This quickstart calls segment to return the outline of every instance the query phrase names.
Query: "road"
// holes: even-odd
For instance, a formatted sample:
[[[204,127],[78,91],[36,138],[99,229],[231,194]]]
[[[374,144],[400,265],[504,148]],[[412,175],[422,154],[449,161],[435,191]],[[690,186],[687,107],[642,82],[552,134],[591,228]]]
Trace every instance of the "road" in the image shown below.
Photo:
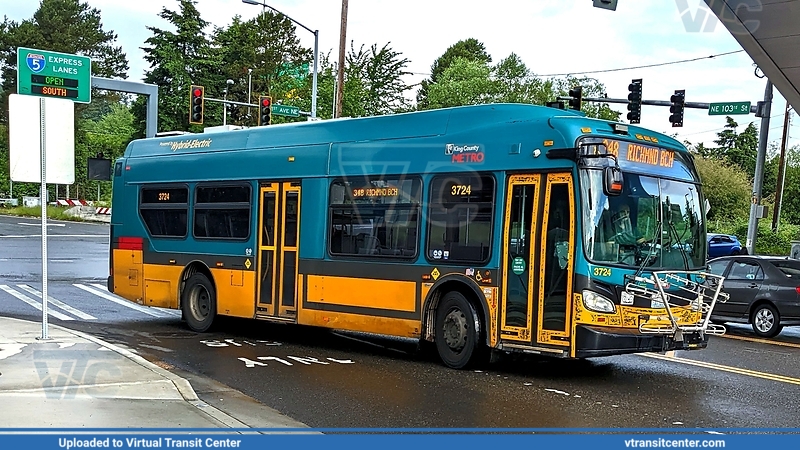
[[[756,339],[749,327],[733,325],[728,337],[713,337],[708,349],[671,355],[629,355],[577,361],[561,361],[511,356],[477,370],[457,371],[445,368],[435,357],[419,353],[413,341],[232,319],[222,320],[211,334],[192,333],[180,321],[179,312],[155,308],[144,309],[109,294],[104,286],[107,271],[108,225],[74,223],[52,224],[51,228],[48,293],[56,302],[50,305],[52,323],[87,332],[113,343],[122,344],[164,367],[179,369],[213,379],[234,388],[275,409],[313,427],[569,427],[678,427],[716,429],[735,427],[796,427],[800,409],[796,400],[800,389],[800,331],[789,327],[774,340]],[[39,227],[38,220],[0,217],[0,315],[41,321],[41,311],[35,308],[41,291]]]

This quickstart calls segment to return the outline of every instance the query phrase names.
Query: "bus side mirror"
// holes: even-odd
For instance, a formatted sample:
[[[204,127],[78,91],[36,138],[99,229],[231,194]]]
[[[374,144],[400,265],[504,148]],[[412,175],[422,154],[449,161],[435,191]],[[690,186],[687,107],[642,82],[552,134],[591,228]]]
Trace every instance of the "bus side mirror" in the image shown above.
[[[608,196],[617,196],[621,194],[623,189],[623,176],[621,170],[617,167],[605,167],[603,170],[603,185],[604,193]]]

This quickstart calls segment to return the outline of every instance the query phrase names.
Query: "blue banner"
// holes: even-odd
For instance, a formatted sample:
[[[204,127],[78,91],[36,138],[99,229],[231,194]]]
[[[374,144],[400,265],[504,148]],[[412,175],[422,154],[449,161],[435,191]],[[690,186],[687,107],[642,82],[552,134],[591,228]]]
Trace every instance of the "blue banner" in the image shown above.
[[[279,446],[293,449],[378,448],[382,450],[421,448],[433,446],[491,449],[506,446],[529,449],[544,448],[623,449],[656,448],[718,448],[751,450],[755,448],[797,448],[800,443],[800,430],[765,430],[751,429],[689,432],[662,430],[657,432],[606,430],[585,430],[569,432],[554,430],[464,430],[396,430],[366,429],[362,430],[332,429],[245,429],[232,431],[225,429],[172,430],[165,432],[142,430],[97,431],[75,430],[60,432],[49,430],[40,431],[0,429],[0,448],[63,449],[67,450],[104,449],[159,449],[182,448],[209,449],[261,449]]]

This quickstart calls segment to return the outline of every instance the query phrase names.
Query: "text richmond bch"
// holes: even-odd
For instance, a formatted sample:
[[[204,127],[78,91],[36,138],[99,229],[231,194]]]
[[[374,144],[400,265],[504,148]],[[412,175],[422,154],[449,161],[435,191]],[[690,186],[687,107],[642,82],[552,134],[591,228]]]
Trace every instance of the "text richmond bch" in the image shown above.
[[[93,448],[241,448],[241,439],[196,438],[186,439],[177,439],[166,437],[160,437],[151,439],[141,438],[134,438],[116,439],[110,438],[100,439],[96,438],[90,439],[66,438],[59,438],[59,447],[67,449],[86,448],[92,449]]]

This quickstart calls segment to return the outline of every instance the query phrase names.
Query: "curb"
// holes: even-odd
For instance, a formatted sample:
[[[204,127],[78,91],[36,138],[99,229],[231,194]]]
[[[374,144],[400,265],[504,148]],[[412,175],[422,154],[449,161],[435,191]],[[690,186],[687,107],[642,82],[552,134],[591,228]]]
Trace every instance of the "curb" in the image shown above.
[[[200,400],[189,381],[170,372],[162,368],[140,356],[130,351],[92,336],[76,330],[72,330],[55,324],[49,324],[49,326],[84,339],[88,340],[117,353],[125,357],[139,365],[169,380],[176,388],[185,401],[192,405],[200,411],[216,421],[229,428],[250,428],[249,426],[224,412]],[[31,322],[13,318],[5,318],[8,320],[15,320],[25,322]]]

